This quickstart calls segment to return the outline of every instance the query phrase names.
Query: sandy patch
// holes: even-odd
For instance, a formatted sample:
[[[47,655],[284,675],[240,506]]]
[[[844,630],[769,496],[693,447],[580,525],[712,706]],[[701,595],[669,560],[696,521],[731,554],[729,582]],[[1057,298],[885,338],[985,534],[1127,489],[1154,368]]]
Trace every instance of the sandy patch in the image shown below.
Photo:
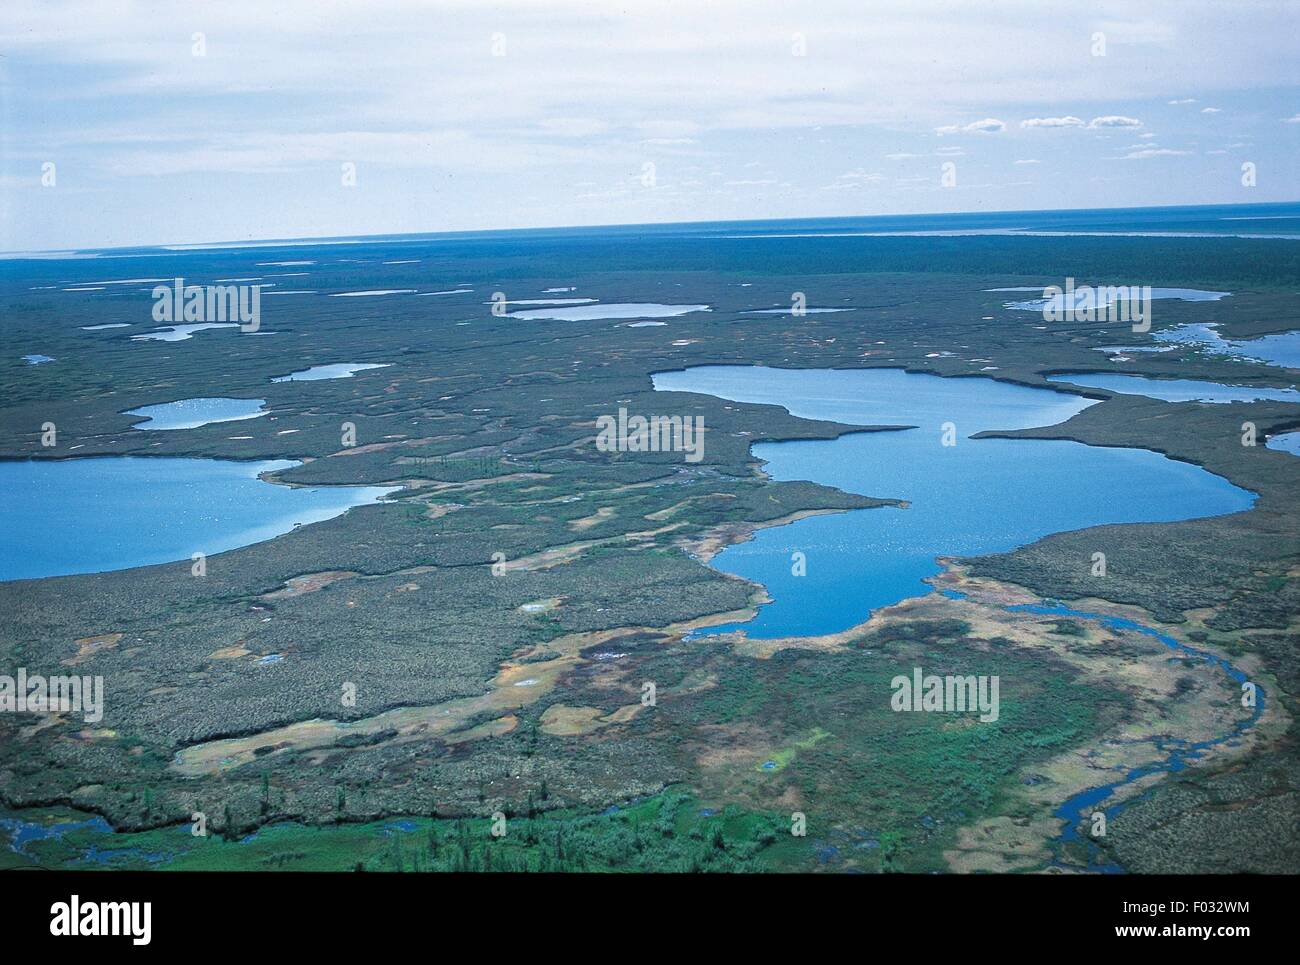
[[[589,516],[568,521],[568,525],[572,530],[580,532],[589,529],[598,524],[611,518],[615,515],[615,507],[599,507],[596,512]]]
[[[607,714],[599,708],[593,707],[556,704],[548,708],[540,718],[541,730],[549,735],[566,737],[585,735],[612,724],[625,723],[634,718],[642,706],[638,703],[621,706],[612,713]]]
[[[549,612],[558,607],[562,603],[562,598],[558,597],[552,597],[535,600],[525,603],[516,609],[520,612],[534,614]]]
[[[247,655],[251,652],[243,646],[242,640],[240,643],[219,649],[214,651],[208,655],[209,659],[216,659],[220,660],[231,659],[236,659]]]
[[[615,543],[651,540],[661,534],[675,530],[684,525],[679,523],[647,531],[627,533],[605,538],[560,545],[499,564],[504,571],[511,571],[545,569],[573,561],[589,548]]]
[[[444,737],[444,743],[454,744],[507,734],[515,730],[518,725],[518,718],[512,714],[489,721],[481,725],[463,730]]]
[[[944,857],[953,871],[961,873],[989,872],[1000,873],[1029,870],[1042,866],[1051,856],[1047,844],[1058,832],[1060,823],[1049,817],[1033,819],[1021,817],[1014,818],[1004,816],[987,819],[959,830],[955,849],[944,852]]]
[[[62,664],[68,666],[74,666],[85,662],[103,650],[115,648],[124,635],[121,633],[110,633],[78,639],[74,641],[78,648],[77,652],[73,657],[62,660]]]
[[[759,523],[744,522],[726,523],[708,530],[699,536],[684,538],[678,544],[693,557],[706,563],[728,546],[750,540],[754,532],[763,529],[787,525],[807,517],[832,514],[847,511],[836,509],[799,510],[782,517]]]
[[[335,582],[356,577],[360,574],[350,571],[324,571],[319,573],[307,574],[289,578],[281,588],[262,595],[259,599],[272,600],[291,598],[318,591]]]

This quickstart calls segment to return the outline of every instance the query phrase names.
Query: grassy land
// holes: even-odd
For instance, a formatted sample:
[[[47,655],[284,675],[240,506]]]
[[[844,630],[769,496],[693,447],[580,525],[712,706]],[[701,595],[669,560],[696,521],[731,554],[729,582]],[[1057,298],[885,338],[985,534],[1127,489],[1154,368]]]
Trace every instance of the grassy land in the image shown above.
[[[196,838],[189,825],[110,836],[80,829],[28,844],[21,855],[10,851],[0,859],[9,868],[57,867],[192,870],[381,871],[480,871],[689,872],[760,871],[796,867],[809,851],[806,843],[790,835],[788,818],[744,812],[734,807],[711,811],[681,789],[670,790],[593,816],[564,811],[510,817],[495,826],[503,833],[493,835],[493,819],[442,819],[420,816],[355,824],[316,826],[276,823],[243,838],[227,840],[216,834]],[[85,815],[51,813],[45,817],[61,821],[84,819]]]
[[[77,667],[106,677],[109,706],[95,729],[0,716],[0,799],[12,808],[83,807],[166,852],[220,848],[266,860],[300,851],[330,868],[403,864],[487,861],[480,823],[488,814],[542,808],[535,846],[508,837],[494,861],[537,862],[572,834],[566,858],[607,866],[606,841],[646,840],[621,867],[733,866],[937,870],[959,823],[998,812],[1024,766],[1087,740],[1101,716],[1120,712],[1124,695],[1071,685],[1068,673],[942,627],[840,653],[797,652],[758,661],[663,629],[752,604],[754,588],[722,576],[687,554],[711,533],[804,511],[864,507],[875,502],[804,483],[772,484],[758,475],[748,447],[763,439],[836,437],[845,427],[790,418],[782,409],[652,391],[650,372],[704,363],[758,363],[792,367],[890,365],[954,376],[978,373],[1039,386],[1048,371],[1114,368],[1093,348],[1140,338],[1103,323],[1048,327],[983,289],[1096,277],[1236,291],[1221,303],[1156,302],[1155,327],[1213,320],[1234,336],[1295,327],[1300,255],[1290,243],[1215,239],[981,239],[632,242],[614,252],[597,242],[502,243],[455,251],[432,246],[419,266],[383,266],[383,246],[351,249],[366,264],[320,267],[321,290],[472,285],[475,294],[444,299],[268,298],[262,339],[211,331],[179,344],[129,341],[148,326],[148,292],[96,299],[28,289],[114,268],[54,262],[1,263],[0,456],[41,458],[116,454],[309,459],[282,478],[306,484],[407,482],[400,498],[209,560],[208,577],[194,580],[187,565],[0,585],[0,666],[56,673],[91,635],[123,634]],[[1100,596],[1175,621],[1202,607],[1211,642],[1258,661],[1283,684],[1278,699],[1294,710],[1300,547],[1300,460],[1238,441],[1244,419],[1266,430],[1297,422],[1294,406],[1170,404],[1117,395],[1059,427],[1019,434],[1153,448],[1202,465],[1260,494],[1256,509],[1236,517],[1068,533],[974,564],[974,571],[1060,598]],[[1134,870],[1155,870],[1193,846],[1209,867],[1300,867],[1300,859],[1255,839],[1265,810],[1294,807],[1300,770],[1292,737],[1227,774],[1193,768],[1113,823],[1116,854]],[[483,696],[506,663],[543,666],[580,634],[594,637],[529,704],[467,716],[460,731],[438,737],[385,733],[302,752],[290,747],[208,778],[181,778],[171,766],[178,750],[319,718],[359,722],[401,707],[433,707]],[[955,654],[1015,669],[1004,718],[995,727],[937,729],[921,715],[881,715],[882,657],[939,666]],[[483,303],[493,290],[530,295],[558,283],[556,264],[582,281],[583,297],[710,304],[714,310],[635,330],[610,322],[526,322],[492,317]],[[595,418],[619,408],[705,417],[705,460],[686,466],[678,454],[602,454],[591,444]],[[170,434],[132,431],[126,408],[210,394],[267,398],[271,416]],[[1128,371],[1287,386],[1296,374],[1182,351],[1139,358]],[[688,795],[673,822],[697,807],[725,807],[724,848],[712,848],[705,818],[654,839],[659,810],[633,828],[603,809],[633,799],[667,808],[666,786]],[[131,275],[205,280],[256,274],[267,252],[136,259]],[[548,733],[542,716],[556,704],[613,713],[636,703],[643,679],[660,682],[661,706],[574,737]],[[347,380],[271,384],[272,376],[337,360],[392,363]],[[247,845],[192,842],[174,827],[198,809],[232,839],[278,821]],[[848,312],[799,318],[741,314],[744,309],[788,304],[793,291]],[[383,827],[394,815],[424,822],[437,809],[438,851]],[[809,816],[809,838],[749,847],[798,808]],[[335,571],[354,574],[301,596],[272,596],[296,576]],[[341,422],[354,422],[364,452],[339,455]],[[493,554],[539,564],[492,576]],[[1098,583],[1085,561],[1106,551],[1110,577]],[[60,448],[40,448],[39,426],[58,423]],[[340,685],[359,683],[357,706],[340,705]],[[35,350],[58,361],[31,368],[16,359]],[[133,328],[84,333],[79,326],[122,321]],[[604,663],[601,648],[630,655]]]

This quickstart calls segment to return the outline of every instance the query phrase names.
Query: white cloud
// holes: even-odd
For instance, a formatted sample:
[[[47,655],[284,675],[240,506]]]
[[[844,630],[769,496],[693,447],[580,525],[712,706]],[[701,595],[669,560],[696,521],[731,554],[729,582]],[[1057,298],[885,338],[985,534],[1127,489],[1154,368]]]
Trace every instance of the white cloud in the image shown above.
[[[1300,123],[1300,112],[1291,117],[1283,119],[1283,123]]]
[[[1206,107],[1201,109],[1201,113],[1205,114],[1209,114],[1220,113],[1221,109],[1214,107]]]
[[[116,177],[156,177],[189,174],[269,173],[330,167],[336,173],[341,162],[352,162],[362,166],[373,165],[459,169],[466,166],[493,172],[516,172],[541,164],[577,164],[594,156],[591,147],[568,139],[552,143],[531,143],[525,152],[498,138],[457,129],[436,132],[410,131],[384,132],[349,131],[334,133],[263,133],[230,142],[221,139],[195,144],[187,138],[113,152],[104,163],[107,171]]]
[[[1016,159],[1013,164],[1020,165],[1036,165],[1042,162],[1038,159]]]
[[[1020,123],[1020,127],[1025,129],[1040,128],[1052,128],[1081,127],[1085,124],[1080,118],[1070,115],[1058,117],[1045,117],[1024,119]]]
[[[1006,130],[1005,122],[992,118],[985,118],[962,126],[954,125],[947,125],[936,128],[935,132],[941,136],[960,133],[1000,133]]]
[[[873,0],[866,16],[860,0],[807,0],[796,10],[783,0],[716,0],[707,4],[629,0],[610,6],[586,0],[311,0],[310,4],[239,0],[204,5],[116,0],[4,0],[0,7],[6,174],[21,175],[49,157],[60,160],[60,198],[83,184],[97,203],[52,207],[50,194],[0,182],[0,236],[19,247],[245,236],[630,221],[648,213],[677,219],[810,214],[798,198],[724,209],[712,196],[755,192],[688,188],[694,177],[668,160],[693,154],[739,178],[801,177],[811,191],[847,164],[915,151],[930,158],[936,129],[973,153],[1007,147],[998,163],[1047,148],[1012,147],[1012,135],[1035,127],[1094,128],[1074,154],[1048,160],[1062,177],[1032,202],[1082,206],[1101,197],[1087,189],[1087,165],[1116,150],[1101,137],[1111,128],[1132,143],[1141,122],[1058,115],[1064,105],[1136,115],[1170,99],[1237,104],[1239,91],[1257,98],[1258,117],[1233,110],[1240,137],[1265,124],[1279,138],[1287,98],[1296,103],[1294,39],[1300,26],[1300,4],[1269,0],[1268,16],[1245,17],[1215,0],[1148,0],[1141,14],[1126,13],[1119,1],[1023,0],[1008,4],[954,4],[949,0]],[[669,193],[630,188],[619,205],[574,207],[570,184],[590,181],[600,192],[653,158],[662,184],[680,186],[681,207],[649,210]],[[1124,187],[1124,200],[1197,198],[1208,189],[1187,164],[1187,181]],[[220,196],[212,216],[158,228],[156,206]],[[1084,51],[1095,30],[1106,32],[1109,57],[1067,67],[1062,51]],[[336,191],[341,161],[359,163],[360,190]],[[808,57],[790,57],[791,32],[807,35]],[[193,32],[206,34],[206,57],[190,56]],[[969,202],[988,205],[1022,200],[994,192]],[[492,37],[505,35],[505,56],[492,56]],[[739,162],[753,158],[764,166],[745,172]],[[820,126],[827,148],[807,134]]]
[[[849,181],[861,183],[866,182],[878,182],[884,180],[883,175],[875,172],[869,172],[861,168],[857,168],[839,175],[839,180],[844,181]]]
[[[1142,122],[1135,118],[1119,115],[1096,116],[1089,122],[1088,127],[1092,129],[1125,128],[1136,128],[1142,126]]]
[[[1167,103],[1170,105],[1184,105],[1196,103],[1196,98],[1182,98],[1180,99],[1169,100]]]
[[[1122,156],[1120,159],[1147,159],[1155,157],[1172,156],[1185,156],[1192,153],[1188,151],[1151,147],[1145,147]]]

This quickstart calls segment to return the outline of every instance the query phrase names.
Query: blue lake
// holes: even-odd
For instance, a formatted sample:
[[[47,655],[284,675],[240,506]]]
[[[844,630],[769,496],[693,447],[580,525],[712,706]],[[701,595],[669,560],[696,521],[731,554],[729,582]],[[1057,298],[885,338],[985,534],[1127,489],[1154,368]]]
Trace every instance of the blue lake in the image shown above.
[[[1140,449],[1092,447],[1066,440],[970,439],[976,432],[1056,425],[1095,402],[1072,395],[974,378],[943,378],[891,369],[833,370],[782,370],[762,367],[708,366],[654,375],[657,390],[698,392],[733,401],[781,405],[797,416],[863,426],[913,426],[905,430],[848,434],[837,439],[755,444],[752,450],[775,480],[807,480],[864,495],[910,501],[907,508],[884,507],[806,518],[785,526],[758,530],[751,541],[730,546],[711,560],[715,568],[764,585],[773,599],[752,621],[716,628],[713,632],[740,629],[759,639],[840,631],[866,620],[874,610],[930,591],[924,580],[940,571],[935,557],[979,555],[1010,550],[1053,533],[1112,523],[1169,521],[1242,511],[1253,505],[1254,495],[1201,468]],[[793,576],[793,553],[806,554],[806,576]],[[956,445],[942,445],[945,422],[955,424]]]
[[[1287,452],[1293,455],[1300,456],[1300,431],[1294,431],[1275,435],[1269,438],[1266,443],[1267,448],[1279,451]]]
[[[147,420],[133,427],[144,430],[170,430],[194,428],[213,423],[245,420],[266,415],[265,399],[211,398],[196,398],[141,407],[127,411],[122,414],[142,417]]]
[[[187,340],[193,337],[194,333],[215,329],[238,328],[238,323],[189,323],[168,326],[149,332],[130,336],[135,341],[162,341],[171,342]]]
[[[113,570],[189,559],[196,551],[209,555],[274,538],[296,527],[336,517],[350,508],[375,502],[395,488],[366,486],[292,487],[258,479],[260,474],[288,469],[298,463],[284,460],[247,462],[186,458],[140,457],[89,457],[80,459],[0,461],[0,488],[9,512],[0,533],[0,581]]]
[[[542,319],[572,321],[669,317],[710,310],[709,305],[674,305],[654,303],[614,303],[608,304],[560,306],[509,312],[506,317],[510,318],[532,320]]]
[[[274,383],[297,381],[310,381],[352,377],[355,372],[386,367],[391,363],[335,363],[314,366],[282,376],[274,377],[270,380]]]
[[[1111,354],[1127,355],[1135,353],[1161,353],[1174,351],[1174,346],[1103,346],[1092,349],[1095,351]]]
[[[1062,373],[1046,377],[1048,381],[1102,389],[1120,393],[1141,395],[1151,398],[1174,402],[1191,401],[1214,403],[1247,402],[1265,400],[1300,403],[1300,393],[1294,389],[1282,389],[1233,385],[1207,381],[1180,379],[1160,379],[1128,374],[1104,373]]]
[[[1213,323],[1192,323],[1153,333],[1155,340],[1169,344],[1191,346],[1209,354],[1230,356],[1245,361],[1256,361],[1271,365],[1289,368],[1300,368],[1300,331],[1282,332],[1251,339],[1226,339],[1218,333]]]
[[[1115,299],[1102,300],[1106,290],[1088,287],[1074,290],[1072,294],[1063,293],[1020,302],[1007,303],[1006,307],[1014,310],[1037,311],[1049,310],[1057,312],[1109,306]],[[1149,294],[1152,300],[1169,299],[1188,301],[1218,301],[1232,293],[1192,289],[1152,287]],[[1017,292],[1036,291],[1043,292],[1043,288],[1018,287],[985,290],[991,292]]]

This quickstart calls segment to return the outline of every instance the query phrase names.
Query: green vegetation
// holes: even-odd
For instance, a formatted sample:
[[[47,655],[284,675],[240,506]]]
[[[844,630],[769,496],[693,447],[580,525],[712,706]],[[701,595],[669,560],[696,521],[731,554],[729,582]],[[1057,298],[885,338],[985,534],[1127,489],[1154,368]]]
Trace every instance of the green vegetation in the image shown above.
[[[985,238],[630,241],[616,248],[584,238],[431,247],[419,266],[377,266],[383,246],[356,245],[348,254],[369,263],[320,266],[321,285],[338,290],[470,282],[478,294],[462,299],[268,299],[264,339],[212,331],[180,343],[132,342],[127,335],[150,325],[148,291],[71,301],[34,288],[113,268],[82,262],[5,262],[1,268],[0,457],[39,458],[116,454],[305,459],[281,480],[303,484],[406,482],[398,498],[208,560],[208,576],[192,578],[188,561],[135,571],[0,584],[0,667],[103,674],[108,694],[104,720],[94,727],[0,714],[0,803],[22,817],[56,806],[105,816],[149,867],[491,868],[940,870],[959,828],[991,815],[1035,819],[1012,800],[1027,767],[1084,744],[1134,710],[1122,690],[1084,686],[1067,666],[950,620],[898,620],[839,651],[789,650],[761,660],[709,639],[685,640],[665,628],[752,605],[755,589],[693,559],[707,540],[798,513],[880,505],[805,482],[772,483],[759,474],[749,446],[765,439],[834,438],[847,427],[793,418],[782,409],[652,390],[650,372],[698,364],[755,363],[791,367],[900,366],[952,376],[980,374],[1039,386],[1048,371],[1114,368],[1094,348],[1147,339],[1103,322],[1048,326],[985,289],[1090,278],[1236,291],[1221,303],[1156,302],[1155,328],[1212,320],[1233,337],[1297,327],[1300,251],[1293,243],[1245,239]],[[1060,426],[1013,434],[1152,448],[1198,464],[1260,494],[1253,511],[1223,518],[1085,530],[970,562],[973,575],[1019,584],[1044,597],[1128,602],[1176,624],[1204,608],[1204,644],[1252,659],[1279,684],[1269,697],[1298,719],[1300,459],[1239,441],[1244,420],[1268,431],[1297,424],[1293,406],[1172,404],[1117,394]],[[1222,771],[1213,761],[1166,780],[1111,822],[1109,848],[1129,870],[1163,870],[1177,853],[1210,870],[1300,870],[1300,856],[1276,843],[1293,837],[1300,739],[1290,732]],[[539,671],[535,698],[468,712],[455,730],[435,735],[393,726],[345,735],[311,749],[267,745],[248,763],[189,778],[173,768],[178,751],[313,720],[352,721],[483,697],[506,663]],[[698,302],[714,309],[638,330],[610,321],[536,323],[491,316],[482,292],[534,293],[556,284],[557,264],[593,299]],[[1002,676],[1003,717],[988,727],[888,711],[889,677],[913,666]],[[676,453],[599,453],[593,420],[618,409],[705,418],[705,459],[689,465]],[[132,431],[126,408],[212,394],[269,399],[267,418],[170,433]],[[1125,363],[1142,374],[1286,386],[1296,373],[1180,350]],[[133,258],[132,275],[205,279],[253,274],[258,253]],[[270,383],[286,371],[341,360],[392,363],[341,381]],[[24,849],[54,866],[82,856],[95,835],[81,830]],[[847,312],[798,318],[741,313],[756,306],[787,305],[793,291]],[[646,680],[658,683],[659,705],[626,717]],[[198,844],[184,831],[195,810],[208,814],[212,838]],[[506,839],[492,842],[485,822],[497,809],[514,816]],[[548,725],[568,707],[591,728],[575,734]],[[1050,627],[1061,646],[1084,645],[1075,620]],[[122,638],[82,659],[78,641],[107,633]],[[304,592],[284,592],[296,577],[342,574]],[[360,451],[341,452],[340,423],[355,423]],[[39,446],[43,422],[58,423],[59,449]],[[788,834],[794,810],[808,816],[808,838]],[[59,360],[32,368],[17,359],[35,349]],[[493,556],[530,563],[493,576]],[[136,327],[87,334],[79,326],[118,322]],[[1105,551],[1108,576],[1092,577],[1089,560]],[[343,682],[358,684],[355,707],[339,702]],[[415,821],[415,832],[385,830],[395,816]],[[0,864],[25,864],[24,856],[0,847]]]
[[[510,817],[496,826],[504,832],[495,837],[493,819],[449,819],[418,817],[353,824],[307,827],[295,824],[273,824],[243,839],[224,840],[220,835],[193,837],[188,826],[110,835],[82,828],[26,844],[22,854],[1,852],[5,867],[221,870],[353,871],[678,872],[768,871],[785,865],[809,849],[790,835],[789,819],[744,812],[731,806],[717,811],[704,808],[689,794],[677,788],[593,816],[564,811]],[[47,820],[84,821],[85,815],[47,814]]]

